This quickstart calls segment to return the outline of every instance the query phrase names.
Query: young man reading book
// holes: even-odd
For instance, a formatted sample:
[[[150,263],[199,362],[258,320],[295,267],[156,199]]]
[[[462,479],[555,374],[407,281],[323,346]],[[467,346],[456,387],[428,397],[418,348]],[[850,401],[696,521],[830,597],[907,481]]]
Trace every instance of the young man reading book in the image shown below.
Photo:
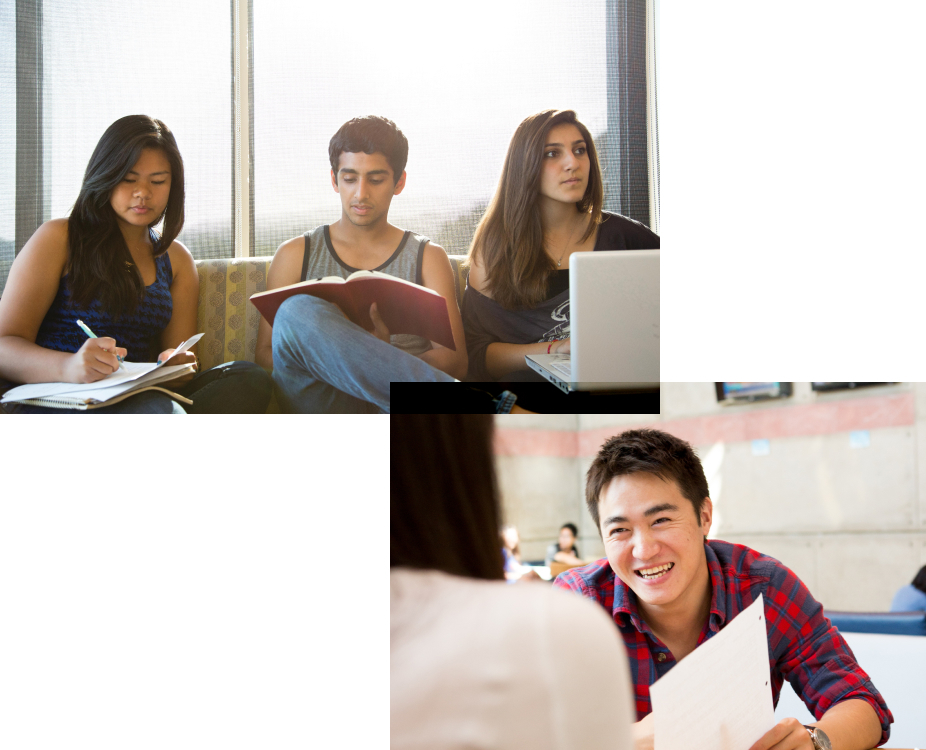
[[[283,411],[307,413],[390,412],[390,382],[454,382],[466,376],[467,357],[460,314],[455,300],[453,272],[444,249],[423,237],[388,223],[388,212],[392,198],[405,188],[408,141],[392,121],[374,115],[350,120],[340,128],[329,143],[332,186],[341,199],[342,214],[339,220],[281,244],[268,272],[268,290],[327,276],[347,277],[356,270],[375,270],[427,287],[445,298],[456,351],[413,334],[391,335],[373,303],[370,310],[372,332],[350,322],[336,305],[308,294],[288,298],[278,310],[272,327],[261,318],[255,360],[272,371],[278,401]]]
[[[607,558],[559,575],[553,585],[572,590],[601,604],[613,619],[627,646],[636,699],[635,749],[653,748],[653,718],[649,687],[762,594],[766,618],[772,694],[776,704],[783,680],[787,679],[818,721],[807,727],[794,718],[782,719],[752,746],[752,750],[866,750],[886,742],[893,717],[883,699],[855,659],[844,639],[824,616],[823,609],[793,572],[776,560],[744,546],[706,538],[712,521],[712,505],[701,463],[687,442],[657,430],[630,430],[606,442],[588,470],[586,496],[588,508],[603,538]]]

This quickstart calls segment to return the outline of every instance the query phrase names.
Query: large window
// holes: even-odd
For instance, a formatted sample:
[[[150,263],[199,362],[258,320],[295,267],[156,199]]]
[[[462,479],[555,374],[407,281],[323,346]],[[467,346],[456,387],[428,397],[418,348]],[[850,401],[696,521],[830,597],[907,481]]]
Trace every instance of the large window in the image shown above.
[[[16,133],[15,4],[14,0],[0,0],[0,291],[4,286],[14,254],[15,246],[15,195]]]
[[[198,258],[233,256],[232,168],[231,23],[228,0],[166,0],[148,8],[107,0],[76,4],[68,0],[35,0],[32,13],[24,14],[25,3],[2,0],[0,50],[0,151],[0,205],[0,288],[5,281],[15,236],[16,251],[42,221],[68,215],[79,190],[86,165],[99,138],[113,121],[128,114],[148,114],[165,122],[173,131],[185,162],[186,224],[180,238]],[[17,130],[34,135],[33,142],[16,143]],[[29,87],[34,88],[39,104],[31,107]],[[16,82],[29,83],[17,91]],[[26,210],[34,198],[35,211]]]
[[[100,136],[109,124],[127,114],[148,114],[165,122],[176,137],[185,165],[186,199],[186,224],[180,238],[198,258],[233,256],[231,190],[231,103],[230,62],[231,29],[228,0],[166,0],[145,8],[112,0],[76,3],[71,0],[44,0],[44,108],[45,159],[50,217],[66,216],[75,200],[87,162]]]
[[[269,0],[254,0],[255,192],[256,254],[269,254],[286,239],[339,217],[340,205],[329,180],[328,141],[342,123],[357,115],[378,114],[394,120],[410,140],[406,190],[393,201],[389,219],[398,225],[427,235],[451,253],[465,253],[475,226],[495,188],[510,139],[521,119],[548,108],[572,108],[597,138],[607,131],[606,0],[571,2],[475,2],[460,6],[449,24],[446,11],[432,12],[426,4],[371,3],[352,3],[349,17],[338,4],[283,5]]]
[[[519,2],[473,1],[453,13],[426,3],[358,0],[350,5],[275,2],[271,0],[168,0],[144,9],[111,0],[77,3],[66,0],[0,0],[0,291],[14,255],[42,221],[68,215],[93,148],[107,126],[125,114],[146,113],[165,121],[175,134],[186,164],[186,225],[180,237],[198,258],[272,254],[282,241],[339,217],[340,206],[329,182],[328,141],[341,124],[359,114],[381,114],[395,121],[410,141],[407,188],[393,203],[392,222],[427,235],[453,253],[466,253],[474,229],[495,188],[510,138],[522,118],[546,108],[574,108],[596,139],[605,176],[607,208],[651,224],[646,147],[645,0],[535,0]],[[236,217],[250,221],[236,244]],[[251,96],[235,98],[236,85]]]

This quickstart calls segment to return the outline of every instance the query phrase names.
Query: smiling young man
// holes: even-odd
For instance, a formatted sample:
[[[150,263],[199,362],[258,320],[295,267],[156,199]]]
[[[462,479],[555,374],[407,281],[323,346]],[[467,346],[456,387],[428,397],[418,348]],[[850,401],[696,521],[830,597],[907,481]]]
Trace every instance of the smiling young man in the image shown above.
[[[560,575],[554,583],[596,601],[610,613],[627,646],[635,689],[638,722],[635,727],[636,749],[653,748],[653,728],[649,687],[679,661],[715,634],[762,593],[767,623],[773,698],[776,705],[783,680],[789,680],[818,721],[807,727],[794,718],[782,719],[755,744],[752,750],[867,750],[886,741],[893,718],[883,699],[859,665],[841,635],[824,616],[822,607],[793,572],[776,560],[741,545],[706,539],[712,520],[712,505],[701,463],[688,442],[656,430],[630,430],[606,442],[588,470],[586,494],[587,506],[602,536],[607,558]]]
[[[323,276],[347,276],[358,270],[377,270],[429,288],[446,298],[456,351],[414,335],[391,335],[373,305],[370,312],[375,328],[369,332],[350,322],[336,305],[308,295],[293,296],[278,309],[273,328],[261,318],[255,360],[272,371],[278,401],[282,411],[308,413],[389,412],[391,382],[454,382],[466,375],[467,361],[462,324],[455,298],[453,272],[445,251],[426,238],[388,223],[388,212],[393,197],[401,193],[405,186],[408,141],[394,123],[382,117],[372,116],[350,119],[329,141],[332,188],[340,196],[342,212],[338,221],[317,228],[280,245],[268,273],[267,290]]]

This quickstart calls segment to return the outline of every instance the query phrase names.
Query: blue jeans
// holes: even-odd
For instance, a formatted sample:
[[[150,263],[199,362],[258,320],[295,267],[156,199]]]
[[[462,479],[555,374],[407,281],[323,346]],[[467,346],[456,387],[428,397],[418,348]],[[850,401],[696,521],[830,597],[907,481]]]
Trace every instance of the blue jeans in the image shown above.
[[[22,414],[56,413],[61,414],[92,414],[96,413],[119,414],[249,413],[265,413],[271,396],[272,386],[270,377],[264,369],[252,362],[241,361],[221,364],[203,373],[199,373],[188,383],[174,390],[179,394],[194,401],[193,405],[181,405],[162,392],[156,391],[146,391],[109,406],[84,411],[68,409],[59,409],[23,404],[8,404],[4,407],[9,413]]]
[[[273,325],[273,380],[281,411],[293,413],[390,413],[390,383],[395,382],[457,382],[453,378],[423,361],[377,338],[347,319],[336,305],[309,295],[297,295],[285,301],[276,314]]]

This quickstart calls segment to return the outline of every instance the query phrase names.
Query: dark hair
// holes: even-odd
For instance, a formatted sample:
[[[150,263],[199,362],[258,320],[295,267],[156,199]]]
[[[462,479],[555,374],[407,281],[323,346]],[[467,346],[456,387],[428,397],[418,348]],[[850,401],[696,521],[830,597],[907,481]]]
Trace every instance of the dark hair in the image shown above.
[[[407,163],[408,149],[408,140],[394,122],[383,117],[370,115],[362,117],[354,118],[342,125],[331,139],[329,145],[329,158],[336,182],[339,168],[339,157],[342,152],[374,154],[378,152],[384,155],[392,170],[395,184],[400,179]]]
[[[577,118],[574,110],[554,110],[550,109],[528,117],[519,125],[509,145],[497,190],[475,232],[467,260],[469,265],[477,253],[485,272],[486,286],[495,301],[506,309],[531,308],[545,299],[548,278],[556,271],[556,265],[544,250],[543,231],[538,203],[545,142],[549,131],[555,126],[566,123],[575,124],[585,141],[590,163],[587,188],[581,200],[575,204],[578,212],[591,215],[591,220],[580,241],[585,241],[596,231],[601,221],[603,201],[603,184],[596,150],[590,132]]]
[[[95,148],[86,169],[80,191],[68,220],[68,274],[72,300],[75,305],[86,306],[98,299],[102,308],[115,317],[133,311],[145,293],[144,283],[136,268],[110,202],[112,192],[136,163],[145,148],[158,149],[166,156],[171,170],[171,188],[165,211],[148,225],[154,247],[154,258],[166,252],[183,227],[185,198],[183,162],[173,134],[162,121],[143,115],[132,115],[121,118],[108,127]],[[152,229],[163,219],[164,224],[160,236]]]
[[[575,524],[570,522],[566,522],[561,526],[560,531],[563,529],[569,529],[572,533],[574,537],[578,538],[578,530]]]
[[[926,593],[926,566],[923,566],[919,571],[913,580],[912,583],[913,586],[924,593]]]
[[[668,433],[653,429],[636,429],[626,431],[606,441],[593,461],[587,473],[586,500],[588,509],[600,532],[599,505],[600,495],[614,477],[642,472],[655,475],[666,481],[675,481],[682,495],[691,502],[699,522],[705,498],[709,496],[708,484],[700,460],[689,443]]]
[[[504,578],[503,559],[498,533],[501,520],[492,452],[492,415],[429,415],[395,414],[390,417],[391,441],[390,497],[390,567],[402,566],[437,570],[456,575],[492,580]]]

